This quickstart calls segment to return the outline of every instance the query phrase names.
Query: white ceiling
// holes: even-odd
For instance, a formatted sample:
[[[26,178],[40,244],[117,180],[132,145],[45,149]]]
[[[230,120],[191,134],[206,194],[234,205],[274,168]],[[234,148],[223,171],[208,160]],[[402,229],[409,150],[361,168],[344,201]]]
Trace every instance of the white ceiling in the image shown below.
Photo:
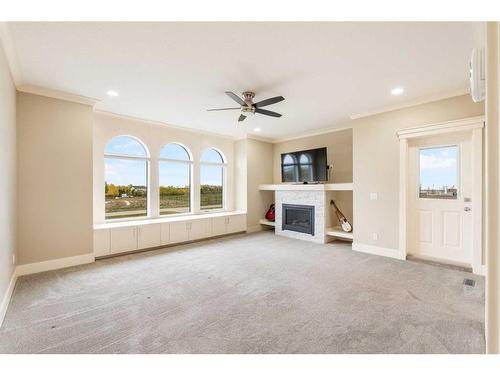
[[[472,48],[482,43],[482,23],[175,23],[45,23],[12,23],[11,28],[24,83],[100,99],[95,109],[233,136],[242,136],[257,127],[263,129],[259,135],[270,138],[280,138],[324,128],[348,126],[349,116],[428,96],[438,95],[466,88],[468,80],[468,60]],[[256,115],[239,124],[237,120],[239,112],[206,112],[207,108],[232,107],[235,103],[223,93],[227,90],[237,93],[248,90],[256,92],[255,102],[278,94],[284,96],[286,101],[265,108],[284,114],[280,119]],[[405,87],[405,93],[399,97],[390,96],[390,89],[397,86]],[[116,98],[107,97],[106,92],[109,88],[118,91],[120,96]]]

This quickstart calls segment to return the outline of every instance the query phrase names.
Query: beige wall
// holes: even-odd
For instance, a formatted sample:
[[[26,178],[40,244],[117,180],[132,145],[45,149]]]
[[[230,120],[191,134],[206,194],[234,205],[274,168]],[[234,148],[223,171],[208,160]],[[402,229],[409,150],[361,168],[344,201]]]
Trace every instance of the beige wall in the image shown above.
[[[234,155],[235,161],[234,165],[235,187],[235,209],[245,211],[247,210],[247,139],[240,139],[235,142],[234,149]]]
[[[484,105],[473,103],[469,95],[461,96],[384,113],[360,119],[353,121],[353,167],[354,201],[353,213],[356,243],[392,249],[398,249],[399,213],[399,142],[395,132],[400,129],[414,126],[441,122],[480,115],[484,114]],[[370,200],[370,192],[378,193],[378,200]],[[378,233],[378,240],[372,240],[372,233]]]
[[[93,253],[92,207],[92,110],[90,106],[24,93],[17,93],[18,193],[18,264],[24,264]]]
[[[16,91],[10,73],[4,52],[0,45],[0,304],[1,304],[7,290],[9,283],[14,271],[13,256],[16,251],[16,209],[15,205],[16,199]],[[1,310],[0,312],[0,325],[2,320]]]
[[[499,128],[500,124],[499,106],[500,94],[499,78],[500,74],[499,60],[500,46],[500,23],[490,21],[487,25],[486,33],[487,55],[486,63],[487,67],[486,129],[486,139],[485,152],[486,156],[485,213],[486,217],[485,224],[486,263],[487,267],[486,274],[486,341],[488,353],[500,353],[500,286],[499,219],[500,211],[499,186],[500,164],[499,158],[500,136]]]
[[[250,231],[260,229],[259,219],[264,218],[265,214],[269,208],[270,204],[274,202],[274,196],[273,192],[265,191],[260,191],[257,187],[261,184],[271,183],[273,176],[272,159],[273,161],[273,144],[253,139],[246,139],[247,163],[247,226]]]
[[[327,147],[328,164],[333,166],[333,171],[330,175],[330,182],[340,183],[347,182],[352,182],[352,129],[347,129],[319,135],[306,137],[274,144],[273,151],[273,179],[274,183],[281,183],[281,154],[283,153],[311,149],[323,147]]]
[[[281,183],[281,154],[288,152],[327,147],[328,164],[333,165],[333,169],[330,173],[330,182],[339,183],[349,183],[353,181],[353,133],[352,129],[346,129],[328,133],[291,140],[274,144],[273,151],[273,179],[274,183]],[[353,222],[353,196],[352,192],[332,192],[328,194],[328,200],[334,199],[338,207],[351,223]],[[329,219],[334,220],[335,215],[333,209],[329,210]]]
[[[105,219],[104,176],[104,151],[106,143],[112,138],[119,135],[131,135],[141,140],[149,150],[150,156],[150,171],[149,175],[150,197],[150,208],[149,215],[156,218],[159,213],[159,194],[154,194],[153,191],[158,191],[159,181],[158,160],[161,148],[169,143],[174,142],[182,144],[191,152],[193,159],[193,178],[192,185],[195,193],[193,207],[195,213],[199,213],[199,167],[199,162],[202,152],[208,148],[217,148],[227,160],[226,187],[226,209],[234,210],[234,139],[227,137],[176,128],[153,122],[143,121],[105,113],[94,113],[94,143],[93,147],[94,159],[94,223],[103,223]]]

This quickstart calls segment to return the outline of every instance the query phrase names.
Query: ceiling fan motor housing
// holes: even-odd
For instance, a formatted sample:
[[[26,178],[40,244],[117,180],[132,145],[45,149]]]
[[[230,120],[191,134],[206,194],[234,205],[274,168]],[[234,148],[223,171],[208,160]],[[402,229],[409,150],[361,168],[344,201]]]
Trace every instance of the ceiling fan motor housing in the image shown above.
[[[242,111],[245,116],[252,115],[255,113],[255,108],[253,104],[254,104],[252,99],[255,97],[255,93],[250,91],[246,91],[242,93],[242,94],[244,98],[244,101],[246,105],[242,105],[241,108]]]

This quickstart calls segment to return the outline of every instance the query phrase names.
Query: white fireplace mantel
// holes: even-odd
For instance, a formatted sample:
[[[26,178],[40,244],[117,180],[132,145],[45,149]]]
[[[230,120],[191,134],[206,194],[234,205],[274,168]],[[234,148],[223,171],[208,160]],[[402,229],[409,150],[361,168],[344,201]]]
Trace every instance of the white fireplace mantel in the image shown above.
[[[328,183],[326,184],[265,184],[259,185],[259,190],[272,191],[353,191],[353,183]]]

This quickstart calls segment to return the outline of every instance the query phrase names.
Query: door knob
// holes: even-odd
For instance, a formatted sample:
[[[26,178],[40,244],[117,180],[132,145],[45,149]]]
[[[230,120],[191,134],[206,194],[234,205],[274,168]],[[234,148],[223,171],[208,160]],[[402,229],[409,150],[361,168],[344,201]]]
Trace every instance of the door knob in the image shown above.
[[[471,207],[464,207],[464,211],[468,212],[472,210]]]

